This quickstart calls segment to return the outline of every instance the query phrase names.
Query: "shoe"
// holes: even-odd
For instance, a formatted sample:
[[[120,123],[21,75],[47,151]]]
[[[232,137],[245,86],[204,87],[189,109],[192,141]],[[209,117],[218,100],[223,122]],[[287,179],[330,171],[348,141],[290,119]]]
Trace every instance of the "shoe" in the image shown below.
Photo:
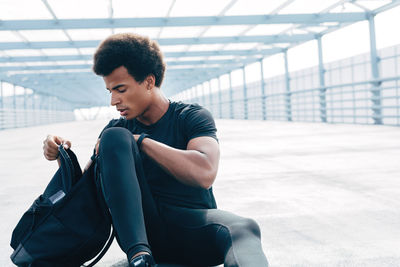
[[[157,266],[152,256],[148,254],[142,254],[132,259],[129,264],[129,267],[155,267]]]

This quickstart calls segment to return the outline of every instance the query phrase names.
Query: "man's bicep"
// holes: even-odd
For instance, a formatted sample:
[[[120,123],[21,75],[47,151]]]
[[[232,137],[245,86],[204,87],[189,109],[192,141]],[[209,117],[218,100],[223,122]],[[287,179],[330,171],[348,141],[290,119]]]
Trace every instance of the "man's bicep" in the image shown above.
[[[220,151],[219,150],[219,145],[217,141],[213,137],[207,136],[200,136],[202,137],[197,137],[190,140],[187,146],[187,150],[195,150],[206,155],[207,157],[213,165],[218,165]]]

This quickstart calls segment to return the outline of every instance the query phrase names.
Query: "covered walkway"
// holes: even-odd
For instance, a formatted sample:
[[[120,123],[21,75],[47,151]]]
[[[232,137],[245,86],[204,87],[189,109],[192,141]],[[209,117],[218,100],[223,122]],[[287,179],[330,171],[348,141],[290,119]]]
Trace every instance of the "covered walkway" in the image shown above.
[[[355,125],[233,120],[217,120],[218,133],[221,147],[221,161],[219,173],[214,188],[219,208],[231,211],[240,215],[254,218],[261,225],[263,248],[272,266],[400,266],[400,215],[399,211],[400,197],[400,185],[398,181],[400,172],[400,127]],[[107,121],[83,121],[0,131],[0,196],[2,220],[0,220],[0,266],[12,266],[9,257],[11,250],[9,246],[10,234],[21,215],[44,187],[56,169],[56,163],[46,161],[42,154],[42,140],[49,134],[56,134],[72,139],[72,146],[83,166],[89,157],[98,134]],[[110,251],[97,266],[109,266],[122,261],[125,257],[115,242]]]

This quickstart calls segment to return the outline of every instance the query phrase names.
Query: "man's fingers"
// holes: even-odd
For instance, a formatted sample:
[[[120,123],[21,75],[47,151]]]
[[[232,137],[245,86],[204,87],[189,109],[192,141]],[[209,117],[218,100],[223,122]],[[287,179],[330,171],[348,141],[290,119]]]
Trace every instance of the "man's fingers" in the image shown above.
[[[52,139],[54,142],[55,143],[58,145],[62,144],[64,140],[64,139],[58,136],[52,136],[53,138]]]
[[[57,150],[56,152],[54,151],[44,150],[43,155],[44,153],[45,158],[49,160],[55,160],[57,158],[58,152]]]
[[[59,152],[58,153],[58,148],[57,146],[53,147],[49,146],[49,143],[45,143],[43,147],[43,151],[46,158],[50,160],[55,159],[57,156]]]
[[[63,146],[66,150],[67,149],[71,147],[71,143],[70,141],[65,139],[61,137],[57,137],[56,143],[59,144],[57,145],[63,144]]]
[[[71,142],[67,140],[65,141],[64,142],[64,148],[67,149],[71,147]]]
[[[59,145],[63,144],[64,148],[67,149],[71,147],[71,143],[70,141],[58,136],[48,135],[44,141],[43,142],[43,151],[45,158],[49,160],[53,160],[57,159],[59,153],[58,149]]]
[[[46,139],[44,140],[44,144],[49,148],[57,149],[58,148],[58,144],[61,144],[61,142],[58,138],[57,136],[48,135]],[[60,143],[57,143],[58,142]]]
[[[58,149],[58,145],[55,141],[50,139],[50,141],[49,139],[46,143],[48,149],[56,150]]]

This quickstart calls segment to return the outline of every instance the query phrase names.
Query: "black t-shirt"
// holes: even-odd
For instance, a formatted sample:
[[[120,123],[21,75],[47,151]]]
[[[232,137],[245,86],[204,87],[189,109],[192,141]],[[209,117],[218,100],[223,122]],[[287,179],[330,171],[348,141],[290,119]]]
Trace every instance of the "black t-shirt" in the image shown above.
[[[172,147],[185,150],[189,141],[194,138],[202,136],[210,136],[217,140],[215,123],[209,111],[202,107],[196,104],[187,104],[180,102],[170,102],[169,107],[165,114],[155,123],[151,125],[145,125],[135,119],[127,120],[123,118],[111,120],[102,132],[106,129],[112,127],[123,127],[129,130],[134,134],[138,134],[145,133],[149,134],[151,139],[158,141]],[[156,201],[184,207],[195,208],[216,208],[215,200],[213,195],[212,188],[206,189],[186,185],[180,182],[161,168],[158,164],[143,153],[142,154],[144,172],[151,190]]]

